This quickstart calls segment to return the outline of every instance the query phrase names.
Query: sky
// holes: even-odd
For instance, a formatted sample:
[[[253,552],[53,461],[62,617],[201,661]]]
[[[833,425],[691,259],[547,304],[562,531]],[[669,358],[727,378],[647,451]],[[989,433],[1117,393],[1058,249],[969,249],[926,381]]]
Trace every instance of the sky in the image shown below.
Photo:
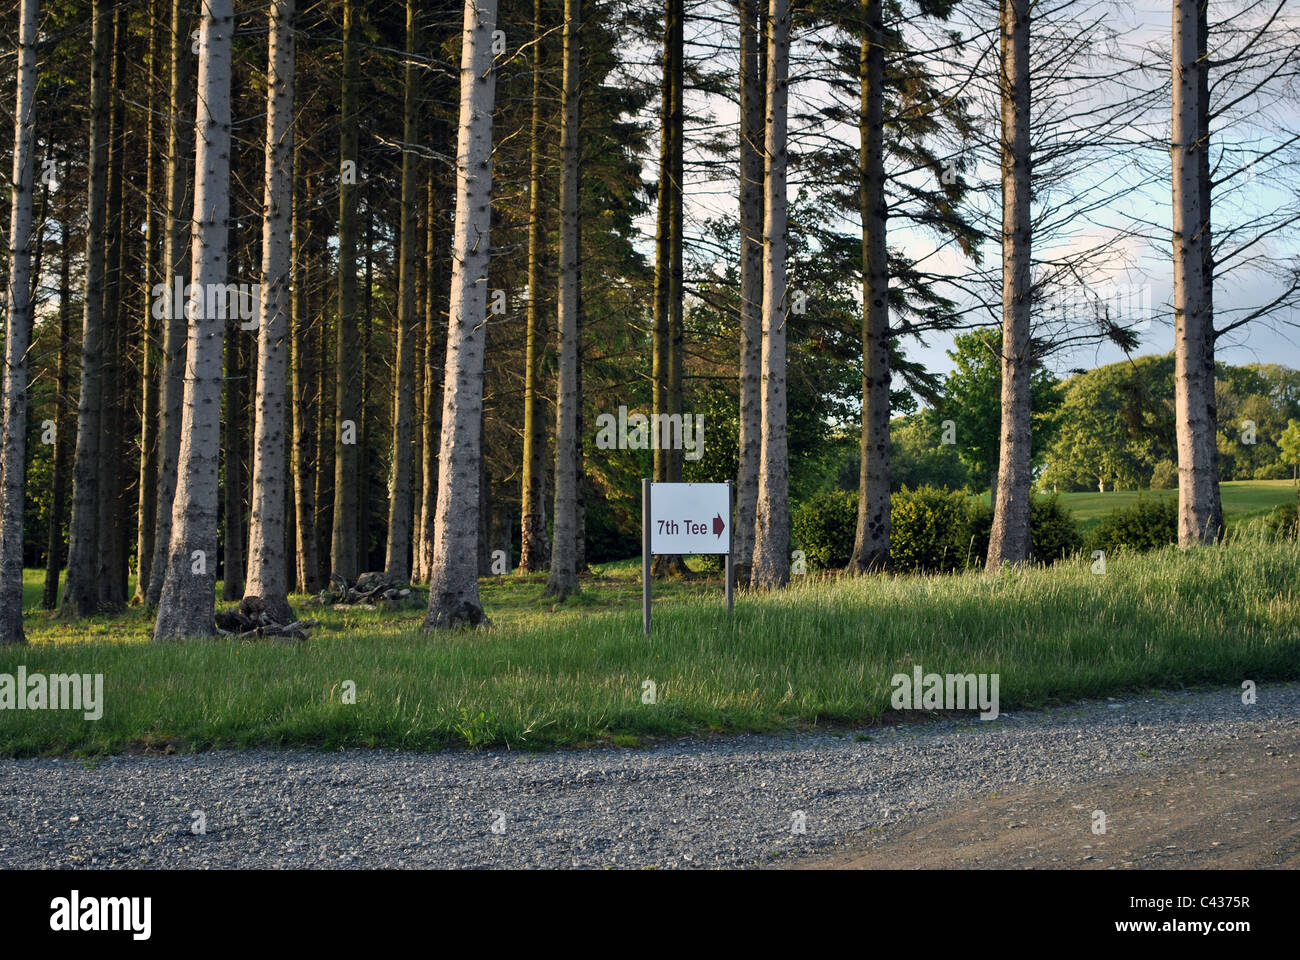
[[[1046,259],[1113,241],[1086,295],[1151,307],[1147,322],[1138,324],[1138,355],[1173,350],[1169,154],[1169,3],[1054,0],[1035,29],[1045,39],[1064,15],[1092,25],[1100,38],[1109,31],[1102,54],[1077,68],[1088,75],[1041,92],[1035,110],[1037,139],[1066,137],[1097,110],[1120,102],[1139,84],[1154,94],[1148,106],[1116,126],[1108,151],[1065,158],[1079,168],[1046,194],[1045,203],[1076,214],[1062,229],[1035,237],[1035,255]],[[1275,80],[1216,120],[1211,136],[1218,175],[1240,168],[1244,171],[1215,192],[1214,227],[1219,236],[1250,236],[1278,210],[1297,206],[1300,144],[1286,142],[1300,131],[1300,92],[1294,79],[1287,88]],[[1249,248],[1266,262],[1216,278],[1215,307],[1220,324],[1270,299],[1281,288],[1267,267],[1300,257],[1300,223]],[[1217,358],[1228,363],[1280,363],[1300,369],[1300,316],[1294,308],[1227,333],[1217,346]],[[734,7],[709,1],[688,7],[687,54],[729,74],[738,70]],[[730,176],[697,170],[686,175],[687,246],[707,217],[736,216],[736,183]],[[935,237],[896,220],[891,223],[890,245],[961,281],[973,268],[957,250],[938,248]],[[796,31],[796,65],[792,74],[791,115],[814,108],[832,93],[819,79],[827,68],[815,62],[814,34]],[[707,96],[688,96],[687,147],[702,136],[736,129],[735,96]],[[970,147],[965,177],[977,190],[976,206],[995,226],[999,212],[997,156],[986,147]],[[972,40],[960,55],[945,54],[934,68],[955,75],[983,47],[975,35],[994,24],[995,6],[970,3],[948,26]],[[1123,360],[1123,351],[1107,343],[1056,352],[1047,363],[1059,374]],[[951,334],[936,333],[904,341],[905,354],[936,371],[950,371]],[[1250,7],[1240,25],[1252,31],[1278,0],[1210,0],[1212,26]],[[816,149],[821,135],[857,148],[858,132],[854,127],[813,132],[791,119],[792,151]],[[1300,30],[1299,2],[1287,0],[1272,29]],[[1216,29],[1219,57],[1240,49],[1227,24]],[[1215,106],[1238,93],[1213,73]],[[655,51],[641,50],[638,59],[647,61],[642,80],[656,77]],[[647,243],[653,242],[653,211],[639,223]],[[1247,168],[1247,162],[1281,145],[1284,151]],[[657,157],[646,159],[646,179],[657,180]],[[857,232],[856,212],[846,211],[844,232]],[[1139,74],[1122,69],[1139,58],[1151,67]],[[995,245],[984,250],[986,264],[999,262]],[[1085,292],[1080,288],[1060,294],[1077,301]],[[1139,223],[1145,236],[1117,236],[1134,230]],[[993,90],[980,91],[987,104]],[[914,47],[928,43],[918,35]],[[924,35],[934,44],[934,29]],[[791,197],[799,186],[792,178]]]

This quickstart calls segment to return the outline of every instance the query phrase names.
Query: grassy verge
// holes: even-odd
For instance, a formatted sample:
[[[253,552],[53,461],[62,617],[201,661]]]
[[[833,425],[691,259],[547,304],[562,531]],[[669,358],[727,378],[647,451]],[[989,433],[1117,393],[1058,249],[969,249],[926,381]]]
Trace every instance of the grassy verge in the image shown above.
[[[453,745],[566,746],[696,732],[762,730],[875,721],[889,708],[890,677],[919,663],[928,672],[999,673],[1002,710],[1020,709],[1067,699],[1198,683],[1300,679],[1300,546],[1239,540],[1215,549],[1108,557],[1108,573],[1094,576],[1085,560],[994,575],[818,580],[803,578],[783,594],[739,597],[734,619],[727,617],[717,580],[657,587],[655,636],[642,637],[635,575],[630,568],[607,568],[586,584],[583,599],[555,610],[539,598],[543,580],[496,579],[483,583],[492,629],[425,636],[419,629],[420,612],[324,612],[326,627],[301,644],[215,640],[162,645],[149,643],[147,619],[139,610],[70,627],[32,610],[29,647],[0,649],[0,671],[104,673],[106,706],[101,720],[87,722],[77,711],[0,711],[0,754],[96,753],[171,746],[181,750],[260,745],[363,746],[432,749]],[[657,704],[641,703],[645,680],[656,683]],[[355,682],[356,704],[341,702],[346,681]]]

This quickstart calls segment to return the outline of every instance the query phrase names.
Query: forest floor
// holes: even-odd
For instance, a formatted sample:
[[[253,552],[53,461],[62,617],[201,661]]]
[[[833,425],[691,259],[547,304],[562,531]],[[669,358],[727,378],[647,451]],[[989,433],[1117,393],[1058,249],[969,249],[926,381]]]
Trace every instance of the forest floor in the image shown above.
[[[389,747],[409,750],[645,746],[682,736],[836,730],[925,717],[922,712],[891,711],[892,678],[920,666],[926,672],[998,675],[1000,709],[1016,711],[1085,699],[1191,685],[1300,680],[1300,544],[1235,539],[1213,550],[1115,554],[1099,576],[1085,558],[999,573],[845,579],[804,576],[779,594],[739,594],[733,617],[724,608],[720,578],[702,576],[685,583],[657,583],[653,634],[642,635],[637,565],[597,567],[576,599],[558,606],[540,598],[545,578],[485,577],[481,596],[494,625],[486,630],[429,635],[420,630],[423,610],[309,609],[296,597],[299,613],[324,621],[309,641],[289,642],[227,638],[151,644],[148,616],[138,608],[69,625],[38,610],[40,573],[31,572],[28,594],[28,646],[0,649],[0,672],[103,674],[103,717],[91,721],[75,710],[0,710],[0,756],[162,753],[250,747]]]

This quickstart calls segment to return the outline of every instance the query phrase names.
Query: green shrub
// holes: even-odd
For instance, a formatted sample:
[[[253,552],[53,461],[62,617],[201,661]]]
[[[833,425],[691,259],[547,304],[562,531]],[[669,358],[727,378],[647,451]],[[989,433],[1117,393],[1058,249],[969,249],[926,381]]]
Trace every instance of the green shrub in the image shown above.
[[[858,493],[835,490],[819,494],[801,504],[794,512],[791,519],[791,532],[797,547],[803,551],[809,568],[815,570],[837,569],[846,566],[852,554],[856,532]]]
[[[1031,559],[1046,565],[1080,550],[1083,544],[1082,536],[1070,510],[1061,503],[1057,494],[1053,492],[1050,496],[1032,498],[1030,511]],[[993,507],[980,501],[973,507],[971,523],[971,559],[973,567],[982,565],[987,555],[993,518]]]
[[[1254,473],[1253,479],[1258,480],[1280,480],[1291,479],[1292,475],[1291,469],[1287,466],[1279,462],[1272,462],[1264,465],[1256,469]]]
[[[992,521],[992,507],[970,498],[965,492],[923,485],[913,490],[905,487],[891,495],[891,569],[897,573],[924,572],[948,572],[982,564],[987,553]],[[804,552],[810,570],[841,569],[851,558],[856,530],[858,493],[833,491],[820,494],[795,509],[790,524],[795,545]],[[1031,502],[1031,547],[1033,559],[1046,564],[1080,550],[1083,541],[1071,513],[1054,494]]]
[[[924,571],[947,572],[964,567],[971,552],[972,503],[965,493],[924,485],[912,490],[904,488],[893,494],[891,500],[891,536],[890,559],[893,571],[899,573]]]
[[[1153,470],[1150,485],[1152,489],[1163,490],[1176,489],[1179,481],[1177,466],[1170,460],[1166,459],[1157,462]]]
[[[1140,498],[1129,506],[1117,508],[1101,520],[1090,538],[1090,548],[1111,551],[1121,547],[1143,551],[1178,543],[1178,510],[1176,498]]]
[[[1061,503],[1057,495],[1053,494],[1044,498],[1034,498],[1031,504],[1031,558],[1039,562],[1050,563],[1068,556],[1080,550],[1083,544],[1082,536],[1070,510]]]
[[[1281,539],[1296,539],[1300,533],[1297,522],[1297,503],[1286,503],[1274,507],[1264,519],[1266,528],[1271,531],[1274,537]]]

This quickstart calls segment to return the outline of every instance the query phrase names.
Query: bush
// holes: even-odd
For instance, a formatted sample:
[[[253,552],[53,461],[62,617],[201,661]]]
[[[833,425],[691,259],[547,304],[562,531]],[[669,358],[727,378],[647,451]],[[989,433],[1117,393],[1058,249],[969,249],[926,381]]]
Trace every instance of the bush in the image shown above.
[[[1179,480],[1177,466],[1170,460],[1166,459],[1157,462],[1154,468],[1150,484],[1152,489],[1162,490],[1177,489]]]
[[[1264,519],[1266,528],[1278,539],[1297,539],[1300,535],[1297,522],[1297,503],[1286,503],[1274,507]]]
[[[964,567],[971,552],[971,527],[973,511],[971,502],[965,493],[924,485],[912,490],[904,488],[891,496],[891,537],[890,560],[893,571],[899,573],[922,571],[951,571]]]
[[[1292,478],[1292,472],[1290,468],[1279,462],[1273,462],[1257,468],[1252,479],[1259,480],[1284,480]]]
[[[1126,507],[1117,508],[1101,520],[1093,532],[1090,545],[1092,549],[1111,551],[1121,547],[1143,551],[1178,543],[1178,510],[1176,498],[1140,499]]]
[[[965,492],[924,485],[913,490],[906,487],[891,495],[891,538],[890,557],[893,573],[948,572],[982,564],[987,553],[992,521],[992,507],[971,499]],[[856,531],[858,493],[833,490],[816,496],[795,509],[791,522],[792,536],[798,548],[803,550],[810,570],[843,569],[851,557]],[[1031,548],[1033,559],[1046,564],[1080,550],[1083,540],[1069,510],[1053,495],[1032,500],[1031,508]]]
[[[817,571],[845,567],[851,558],[856,532],[858,493],[835,490],[821,493],[800,505],[793,514],[791,520],[791,533],[799,549],[803,550],[809,568]]]
[[[1083,546],[1083,539],[1069,509],[1061,503],[1056,493],[1044,498],[1036,497],[1031,501],[1030,514],[1031,555],[1033,561],[1048,564],[1077,552]],[[971,529],[971,552],[972,565],[983,565],[988,552],[994,508],[979,501],[972,512]]]
[[[1031,558],[1042,563],[1051,563],[1075,553],[1082,548],[1083,540],[1071,511],[1060,502],[1058,496],[1054,493],[1047,498],[1035,498],[1031,504]]]

